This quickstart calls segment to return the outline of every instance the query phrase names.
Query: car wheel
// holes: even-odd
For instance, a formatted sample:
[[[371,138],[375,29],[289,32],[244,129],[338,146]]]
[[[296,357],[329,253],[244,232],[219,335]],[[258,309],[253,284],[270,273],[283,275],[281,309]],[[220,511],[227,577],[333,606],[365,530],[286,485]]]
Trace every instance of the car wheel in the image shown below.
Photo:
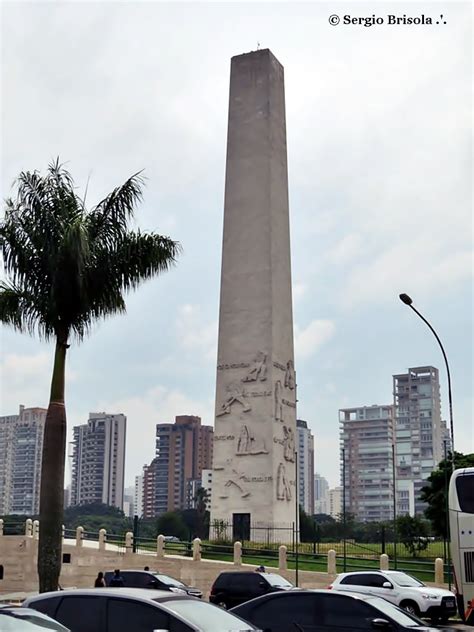
[[[405,610],[409,613],[415,616],[419,617],[420,615],[420,610],[418,606],[415,602],[411,601],[405,601],[400,604],[401,608]]]

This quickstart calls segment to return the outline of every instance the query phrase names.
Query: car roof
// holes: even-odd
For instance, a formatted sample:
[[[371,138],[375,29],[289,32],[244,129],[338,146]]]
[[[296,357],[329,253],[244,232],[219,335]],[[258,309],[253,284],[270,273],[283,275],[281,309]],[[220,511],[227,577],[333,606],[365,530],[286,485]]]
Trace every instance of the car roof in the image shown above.
[[[272,593],[257,597],[242,604],[236,607],[235,610],[239,609],[240,607],[258,601],[256,600],[273,599],[279,599],[300,594],[321,594],[335,596],[339,597],[346,596],[364,601],[371,600],[378,597],[374,595],[352,591],[333,591],[326,589],[305,589],[295,588],[290,591],[272,592]]]
[[[104,595],[122,598],[133,598],[147,601],[151,600],[157,602],[170,600],[170,591],[140,588],[115,587],[111,588],[107,587],[102,587],[99,589],[95,588],[81,589],[68,589],[64,590],[38,594],[37,596],[29,598],[24,602],[26,606],[30,603],[46,598],[70,596],[100,596]],[[189,600],[195,598],[185,595],[172,593],[174,599],[185,599]]]
[[[143,568],[137,569],[132,569],[128,568],[126,569],[120,570],[120,574],[130,572],[154,573],[159,573],[159,571],[156,571],[150,568],[149,570],[144,570]],[[108,570],[103,573],[115,573],[115,570]]]

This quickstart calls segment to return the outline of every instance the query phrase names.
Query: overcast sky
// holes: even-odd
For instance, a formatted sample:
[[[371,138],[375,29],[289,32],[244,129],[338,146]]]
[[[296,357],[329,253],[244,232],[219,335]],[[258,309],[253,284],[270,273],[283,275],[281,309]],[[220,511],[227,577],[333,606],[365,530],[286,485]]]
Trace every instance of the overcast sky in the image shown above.
[[[81,346],[72,346],[68,356],[67,401],[69,427],[86,421],[89,411],[124,412],[128,419],[126,483],[154,457],[154,426],[182,414],[201,414],[204,423],[213,424],[229,73],[231,56],[268,46],[285,67],[296,362],[300,418],[307,420],[315,436],[315,468],[334,485],[339,483],[338,408],[392,402],[392,375],[413,366],[431,364],[441,369],[443,417],[447,417],[446,375],[438,346],[426,327],[397,297],[406,291],[441,334],[451,365],[457,450],[473,451],[473,376],[471,150],[471,3],[211,3],[37,2],[2,2],[2,197],[10,196],[13,179],[22,170],[43,169],[58,154],[68,165],[82,195],[89,177],[88,200],[91,205],[137,170],[145,169],[147,180],[144,202],[137,210],[137,225],[177,238],[185,249],[176,268],[128,296],[128,314],[100,323]],[[19,404],[47,407],[53,347],[5,329],[1,330],[1,414],[15,414]],[[387,25],[387,14],[432,17],[433,25]],[[384,24],[369,27],[343,24],[343,15],[383,17]],[[342,17],[339,25],[328,24],[331,13]]]

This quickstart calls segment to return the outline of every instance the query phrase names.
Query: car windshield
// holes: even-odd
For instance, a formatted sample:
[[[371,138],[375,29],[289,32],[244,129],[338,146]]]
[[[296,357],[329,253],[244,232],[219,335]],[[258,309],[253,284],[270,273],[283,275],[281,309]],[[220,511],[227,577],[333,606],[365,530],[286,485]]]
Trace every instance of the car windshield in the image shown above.
[[[169,586],[174,586],[184,588],[185,584],[169,576],[164,575],[162,574],[154,573],[154,576],[161,582]]]
[[[177,614],[193,625],[208,632],[249,632],[255,630],[255,628],[236,616],[216,606],[198,600],[184,599],[179,600],[168,600],[163,604],[171,611]]]
[[[374,606],[378,610],[385,615],[389,617],[399,625],[409,627],[416,627],[422,625],[426,625],[421,620],[396,606],[382,598],[377,597],[373,597],[365,600],[367,604]]]
[[[393,572],[395,573],[390,573],[389,578],[395,582],[398,585],[402,587],[423,587],[424,585],[423,583],[411,576],[405,573],[399,572]]]
[[[265,573],[263,576],[268,582],[271,586],[276,587],[294,587],[291,583],[281,576],[277,574]]]
[[[48,630],[56,632],[69,632],[68,628],[65,627],[48,617],[40,613],[36,613],[31,611],[25,612],[22,608],[0,611],[0,630],[3,632],[44,632]]]

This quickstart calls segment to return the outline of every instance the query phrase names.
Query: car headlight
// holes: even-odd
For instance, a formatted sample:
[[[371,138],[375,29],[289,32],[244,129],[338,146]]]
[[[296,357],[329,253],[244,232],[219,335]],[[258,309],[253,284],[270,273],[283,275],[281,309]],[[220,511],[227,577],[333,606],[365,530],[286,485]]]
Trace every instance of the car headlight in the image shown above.
[[[435,601],[440,599],[441,598],[435,595],[423,594],[421,595],[423,599],[431,600],[435,600]]]
[[[172,592],[182,594],[186,594],[186,591],[182,589],[175,587],[170,587],[169,591],[170,590]]]

